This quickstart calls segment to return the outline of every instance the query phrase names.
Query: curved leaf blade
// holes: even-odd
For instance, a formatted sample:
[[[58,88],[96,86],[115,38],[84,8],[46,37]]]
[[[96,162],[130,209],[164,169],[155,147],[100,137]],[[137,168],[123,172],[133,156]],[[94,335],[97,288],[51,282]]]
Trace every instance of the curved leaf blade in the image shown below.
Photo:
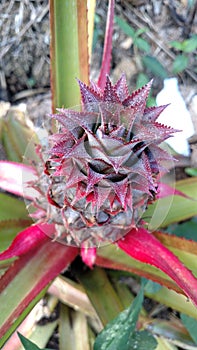
[[[114,10],[114,0],[109,0],[109,4],[108,11],[106,27],[105,38],[103,55],[101,68],[98,80],[98,86],[102,89],[104,89],[106,80],[106,75],[109,74],[110,68],[111,57],[112,47],[112,38],[113,30]]]
[[[78,253],[78,249],[74,247],[68,247],[52,241],[48,239],[39,242],[39,245],[25,254],[20,256],[10,267],[0,279],[0,303],[1,307],[0,320],[0,345],[1,347],[10,335],[9,330],[13,331],[18,324],[14,328],[15,322],[25,309],[40,292],[63,270],[71,263]]]
[[[30,166],[24,164],[8,161],[0,161],[0,187],[6,191],[10,192],[19,196],[24,196],[24,186],[31,180],[36,179],[37,176],[34,168]],[[28,199],[32,199],[35,195],[36,191],[29,188],[28,192],[26,191],[25,197]]]
[[[118,246],[126,253],[135,259],[145,263],[150,264],[158,268],[171,277],[184,292],[193,302],[197,306],[197,296],[196,292],[197,288],[197,280],[191,272],[180,262],[176,256],[163,245],[149,232],[143,228],[131,230],[123,239],[118,241]]]
[[[163,66],[155,57],[149,55],[145,55],[147,56],[142,57],[142,61],[145,66],[154,74],[164,79],[168,77],[168,73],[167,72]]]
[[[31,226],[24,230],[19,233],[12,242],[10,246],[4,251],[0,254],[0,260],[4,260],[23,255],[29,252],[34,248],[38,247],[38,246],[46,241],[47,241],[51,240],[45,235],[44,231],[50,232],[54,232],[54,225],[33,225],[35,226]]]
[[[9,220],[28,219],[28,215],[24,202],[20,200],[17,198],[12,197],[9,195],[4,193],[0,193],[0,224],[2,221]],[[10,210],[10,208],[12,208],[15,210]]]
[[[148,218],[151,217],[150,223],[148,228],[152,231],[153,229],[158,228],[158,219],[160,223],[159,227],[165,227],[177,222],[189,219],[197,215],[197,179],[196,177],[190,178],[183,180],[177,182],[176,187],[176,191],[179,191],[185,195],[176,195],[171,197],[171,205],[169,206],[170,201],[169,197],[162,198],[157,201],[153,204],[149,205],[148,208],[144,214],[145,220],[149,222]],[[163,213],[167,213],[168,214],[164,217]],[[162,223],[160,218],[163,218]]]
[[[119,314],[116,318],[107,325],[104,330],[100,333],[96,339],[94,346],[94,350],[101,350],[99,349],[108,350],[117,350],[122,349],[129,350],[130,348],[129,343],[129,339],[131,335],[133,335],[143,300],[143,289],[141,289],[138,295],[133,302],[129,309],[125,310]]]
[[[32,342],[22,335],[23,334],[18,333],[19,339],[20,337],[21,342],[24,347],[25,350],[48,350],[46,349],[40,349],[36,344]]]
[[[31,225],[32,221],[29,219],[19,219],[21,218],[17,219],[5,220],[0,221],[0,241],[1,243],[0,248],[0,252],[3,251],[8,248],[8,247],[11,243],[15,237],[19,230],[20,231],[21,231]]]

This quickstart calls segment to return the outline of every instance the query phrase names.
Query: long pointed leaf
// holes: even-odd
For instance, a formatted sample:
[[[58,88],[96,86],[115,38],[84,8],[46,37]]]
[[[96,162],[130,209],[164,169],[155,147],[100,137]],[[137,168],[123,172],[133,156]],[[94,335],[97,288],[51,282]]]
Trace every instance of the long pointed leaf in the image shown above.
[[[89,62],[91,62],[92,48],[93,39],[94,27],[94,17],[96,4],[96,0],[87,0],[88,14],[88,46],[89,58]]]
[[[106,79],[106,75],[109,74],[110,68],[111,57],[112,47],[112,38],[113,30],[114,10],[114,0],[109,0],[109,4],[108,11],[106,27],[105,38],[103,55],[101,68],[99,77],[98,82],[98,86],[103,89],[105,85]]]
[[[0,341],[1,346],[6,339],[7,336],[3,337],[7,331],[27,306],[46,285],[52,280],[64,269],[71,263],[78,253],[78,249],[73,247],[68,247],[55,242],[53,242],[48,239],[39,242],[39,245],[26,254],[19,257],[0,279],[0,303],[1,307],[0,318],[0,336],[3,340]]]
[[[6,346],[9,350],[12,349],[14,349],[14,346],[9,346],[9,342],[11,342],[12,345],[12,341],[11,341],[13,333],[18,327],[20,325],[22,328],[22,324],[27,317],[35,306],[45,295],[47,291],[48,286],[46,286],[28,305],[21,314],[15,321],[5,334],[3,336],[0,340],[0,346],[4,344],[6,340],[5,350],[6,350]],[[9,341],[8,342],[6,341],[9,337]],[[2,349],[4,350],[4,346]],[[8,347],[7,345],[8,343]],[[16,349],[18,350],[18,348]]]
[[[23,350],[20,340],[18,336],[18,332],[28,337],[31,341],[35,341],[38,346],[43,347],[47,344],[57,325],[57,320],[49,322],[44,325],[39,323],[37,318],[42,319],[46,314],[45,310],[43,308],[42,302],[38,302],[32,310],[30,309],[28,310],[28,314],[20,325],[17,329],[8,340],[4,346],[2,350]],[[53,315],[56,306],[58,302],[54,297],[49,297],[47,301],[47,309],[48,313],[47,314],[49,317]],[[45,295],[46,291],[44,288],[43,290],[36,299],[40,296],[42,297]],[[24,317],[22,313],[21,317]]]
[[[154,292],[145,290],[145,295],[161,304],[163,304],[173,309],[186,314],[197,319],[197,309],[194,304],[190,301],[189,301],[187,297],[182,294],[178,293],[177,293],[171,289],[170,289],[163,287],[156,291]]]
[[[181,255],[181,251],[185,254],[186,253],[197,255],[197,242],[195,241],[189,240],[183,237],[179,237],[175,235],[162,232],[158,231],[156,231],[155,233],[154,231],[154,236],[164,245],[174,252],[175,248],[176,249],[180,250],[179,253],[179,258]],[[195,266],[195,264],[192,265]],[[190,269],[192,267],[191,265]]]
[[[50,241],[46,234],[44,232],[48,231],[47,232],[49,233],[54,232],[54,226],[52,225],[33,225],[35,226],[31,226],[24,230],[19,233],[12,242],[10,246],[4,251],[0,254],[0,260],[4,260],[23,255],[29,252],[33,249],[46,241]]]
[[[97,253],[96,265],[108,268],[113,269],[131,272],[138,275],[145,277],[161,284],[180,293],[181,289],[177,285],[176,283],[160,270],[151,265],[141,262],[124,253],[124,252],[113,245],[109,245],[99,249]],[[176,255],[185,265],[189,269],[197,276],[197,263],[196,259],[197,249],[197,242],[192,241],[184,238],[161,232],[155,232],[154,235],[157,239]]]
[[[177,257],[158,241],[151,233],[141,227],[140,229],[132,229],[123,239],[118,241],[118,245],[122,250],[135,259],[152,265],[160,269],[172,278],[177,284],[192,301],[197,305],[197,280],[187,268],[179,261]]]
[[[9,220],[1,220],[0,223],[0,241],[1,243],[0,248],[0,252],[6,250],[13,240],[18,232],[28,227],[32,224],[32,221],[29,219],[13,219]]]
[[[104,270],[101,269],[97,267],[92,270],[84,272],[80,271],[77,271],[77,276],[79,280],[85,289],[87,294],[99,317],[104,326],[105,324],[117,316],[117,314],[123,310],[123,305],[108,278]]]
[[[190,178],[179,181],[176,184],[176,191],[183,193],[185,195],[176,195],[163,198],[160,199],[153,204],[149,205],[144,215],[145,219],[151,218],[148,229],[152,231],[157,229],[159,227],[165,227],[173,223],[185,220],[197,215],[197,179],[196,177]]]
[[[39,142],[32,123],[25,112],[20,109],[22,108],[18,105],[19,106],[14,106],[10,108],[7,114],[1,119],[2,125],[2,143],[5,151],[6,157],[8,160],[16,162],[23,162],[27,147],[30,141],[33,138],[35,142]],[[31,159],[36,156],[35,148],[31,150]]]
[[[96,313],[92,305],[89,300],[87,295],[81,285],[62,276],[58,276],[53,282],[49,288],[48,293],[53,295],[54,296],[64,304],[68,305],[69,306],[74,309],[76,309],[89,316],[89,317],[96,318]]]
[[[175,196],[173,195],[181,196],[183,197],[191,200],[192,198],[183,193],[184,192],[179,191],[176,189],[172,187],[165,183],[160,182],[158,186],[157,192],[158,190],[157,198],[164,198],[168,196]]]
[[[87,15],[88,17],[87,1],[77,1],[77,8],[78,28],[78,32],[79,60],[80,80],[87,84],[89,84],[89,62],[88,41],[88,20]]]
[[[32,180],[36,178],[36,172],[33,167],[23,164],[14,162],[6,161],[0,161],[0,187],[5,190],[20,196],[24,196],[24,188],[28,181]],[[35,190],[29,189],[28,194],[26,189],[26,193],[25,197],[29,199],[32,199],[35,194]]]
[[[5,193],[0,193],[0,222],[7,220],[29,219],[28,217],[28,213],[25,206],[24,202]],[[14,210],[9,210],[12,208],[14,208]]]
[[[98,251],[96,262],[96,265],[102,267],[121,271],[125,271],[130,272],[135,274],[152,280],[163,285],[180,293],[181,289],[165,274],[160,270],[151,265],[141,262],[124,253],[125,252],[114,245],[111,245],[100,248]]]

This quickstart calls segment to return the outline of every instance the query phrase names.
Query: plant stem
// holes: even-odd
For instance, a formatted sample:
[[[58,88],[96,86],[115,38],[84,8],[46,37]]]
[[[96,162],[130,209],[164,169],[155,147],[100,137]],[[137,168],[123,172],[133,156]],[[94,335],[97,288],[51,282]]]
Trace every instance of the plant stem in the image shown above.
[[[64,107],[66,108],[72,106],[79,105],[80,100],[79,93],[79,89],[75,78],[79,76],[80,69],[79,68],[79,59],[78,36],[78,27],[77,4],[77,0],[50,0],[50,16],[51,38],[51,79],[52,101],[52,109],[54,113],[56,107]]]

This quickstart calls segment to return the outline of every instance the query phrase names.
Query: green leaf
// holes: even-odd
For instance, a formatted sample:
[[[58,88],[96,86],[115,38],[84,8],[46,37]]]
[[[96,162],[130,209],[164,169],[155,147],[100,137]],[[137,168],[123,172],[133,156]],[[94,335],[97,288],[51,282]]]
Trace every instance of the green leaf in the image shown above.
[[[185,168],[185,171],[188,175],[193,176],[197,176],[197,168]]]
[[[79,271],[79,267],[76,273],[79,280],[86,292],[88,297],[95,309],[103,325],[105,325],[117,316],[124,308],[124,307],[113,286],[110,282],[106,273],[104,269],[96,267],[92,270],[85,271]],[[102,287],[105,286],[105,288]]]
[[[170,44],[171,47],[173,47],[178,50],[181,51],[183,50],[183,43],[178,41],[171,41]]]
[[[23,345],[25,350],[50,350],[49,348],[45,348],[43,349],[39,348],[37,345],[26,338],[21,334],[19,333],[17,333],[21,341],[22,345]]]
[[[188,65],[188,57],[183,54],[179,54],[181,55],[177,55],[175,61],[173,63],[172,72],[176,74],[181,72],[185,70],[183,69],[186,69]]]
[[[142,61],[145,66],[154,74],[164,79],[168,77],[168,73],[167,72],[163,66],[155,57],[148,55],[143,57],[142,56]]]
[[[148,83],[149,79],[147,75],[143,73],[139,73],[137,77],[136,86],[137,89],[141,88],[143,86]]]
[[[163,304],[171,308],[180,312],[188,315],[196,319],[197,319],[197,309],[191,301],[188,301],[188,298],[187,298],[183,295],[176,292],[165,287],[162,287],[161,289],[156,292],[152,293],[145,290],[145,295],[161,304]]]
[[[197,177],[189,178],[184,180],[178,181],[176,185],[176,189],[188,195],[191,199],[182,197],[176,195],[163,198],[160,199],[153,204],[149,205],[144,215],[144,216],[148,222],[148,218],[151,218],[149,225],[149,229],[151,230],[155,229],[168,226],[173,223],[176,223],[180,221],[187,220],[197,215]]]
[[[165,338],[161,337],[163,338],[157,337],[158,344],[157,349],[158,350],[178,350],[178,348],[173,344]]]
[[[172,319],[170,320],[155,319],[153,320],[148,325],[148,327],[149,331],[157,337],[158,345],[158,346],[157,350],[169,350],[188,349],[195,350],[197,349],[195,345],[195,344],[186,330],[185,327],[181,326],[179,322],[174,322],[176,321]],[[178,348],[174,345],[172,344],[176,344],[180,347]]]
[[[1,336],[0,341],[0,348],[20,323],[17,322],[21,322],[20,315],[28,309],[29,305],[32,307],[34,306],[33,302],[38,295],[41,297],[39,293],[43,290],[46,292],[45,288],[60,272],[66,268],[77,255],[77,250],[71,247],[67,247],[47,240],[36,249],[31,250],[29,253],[18,258],[9,268],[1,278],[0,289],[1,287],[0,300],[1,309],[0,316],[0,332]]]
[[[2,193],[0,193],[0,221],[3,220],[17,219],[24,218],[22,219],[28,218],[28,213],[26,208],[24,202],[14,197],[12,197],[9,195]]]
[[[50,339],[54,333],[59,324],[59,320],[57,319],[54,321],[52,321],[54,310],[58,303],[58,300],[55,300],[55,298],[47,296],[48,305],[48,309],[50,314],[49,319],[50,317],[49,322],[46,322],[46,324],[40,324],[36,321],[35,317],[32,317],[32,326],[29,331],[25,332],[26,336],[28,335],[28,339],[33,342],[37,344],[37,346],[41,347],[42,348],[46,347]],[[22,327],[18,329],[20,329],[20,331],[22,331]],[[6,345],[8,344],[9,340],[8,341]],[[31,316],[32,315],[30,315],[29,320]]]
[[[151,52],[150,51],[150,46],[148,42],[144,39],[140,37],[137,37],[134,41],[134,45],[135,45],[141,50],[146,52],[147,53]]]
[[[171,41],[170,44],[173,47],[178,50],[188,53],[190,53],[196,50],[197,48],[197,35],[193,35],[190,39],[185,40],[181,42],[175,41]]]
[[[197,230],[197,219],[195,218],[180,224],[174,225],[173,225],[167,229],[167,232],[169,232],[177,236],[178,237],[183,237],[189,240],[192,240],[197,242],[197,238],[196,234]]]
[[[153,97],[149,96],[147,100],[147,107],[152,107],[156,105],[156,99]]]
[[[187,329],[195,343],[197,344],[197,320],[184,314],[181,314],[181,319],[184,325]]]
[[[74,350],[75,345],[74,342],[74,331],[72,321],[72,313],[70,312],[71,310],[68,306],[61,303],[60,304],[60,308],[59,327],[59,346],[61,350],[64,349],[68,348],[70,350]]]
[[[193,35],[191,38],[184,41],[183,40],[182,46],[183,46],[182,50],[187,53],[190,53],[196,50],[197,48],[197,35]]]
[[[135,33],[136,38],[138,36],[139,36],[144,33],[149,29],[146,28],[142,28],[138,29]]]
[[[32,224],[32,221],[27,219],[18,219],[12,220],[8,219],[10,220],[4,220],[0,221],[0,252],[6,250],[13,240],[15,238],[16,234]]]
[[[135,37],[135,30],[123,19],[121,17],[115,16],[115,21],[123,31],[125,34],[133,38]]]
[[[96,339],[94,346],[94,350],[116,350],[123,349],[125,350],[138,349],[138,341],[140,346],[139,349],[143,349],[142,345],[147,346],[150,350],[156,348],[156,342],[154,342],[154,347],[151,347],[153,343],[152,336],[147,336],[147,332],[135,332],[135,329],[141,307],[142,307],[143,297],[143,288],[142,288],[130,307],[130,308],[120,313],[118,317],[116,318],[106,326],[104,330],[100,333]],[[149,339],[151,339],[149,344]]]
[[[138,350],[142,350],[146,349],[153,350],[157,347],[157,342],[155,338],[153,337],[151,333],[145,330],[139,332],[135,332],[129,343],[129,350],[133,350],[137,349]]]
[[[33,136],[36,142],[38,140],[34,130],[32,126],[28,126],[32,124],[31,123],[26,114],[16,108],[11,108],[3,120],[2,127],[2,143],[4,147],[6,153],[7,159],[17,162],[24,162],[24,155],[26,151],[28,145]],[[35,148],[31,150],[32,154],[31,155],[31,160],[34,153],[35,157]]]
[[[123,19],[119,17],[115,17],[115,21],[119,26],[125,34],[133,38],[134,39],[134,43],[133,44],[141,50],[147,52],[145,53],[149,53],[150,51],[150,46],[148,42],[144,39],[140,37],[139,36],[147,30],[145,29],[140,29],[136,31]]]
[[[145,278],[143,278],[141,279],[147,282],[145,286],[145,292],[153,294],[151,293],[155,293],[159,291],[162,287],[161,285],[157,283],[152,281]]]

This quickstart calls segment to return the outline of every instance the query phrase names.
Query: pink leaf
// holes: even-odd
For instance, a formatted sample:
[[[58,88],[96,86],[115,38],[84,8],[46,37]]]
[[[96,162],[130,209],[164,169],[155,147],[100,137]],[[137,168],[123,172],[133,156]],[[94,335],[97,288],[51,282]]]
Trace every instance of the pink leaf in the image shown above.
[[[93,268],[94,262],[95,264],[96,256],[96,247],[92,247],[88,248],[84,246],[84,247],[81,248],[81,256],[84,263],[91,268]]]
[[[104,89],[106,80],[106,75],[109,74],[110,68],[111,59],[112,45],[113,24],[114,16],[114,0],[109,0],[108,14],[107,19],[105,36],[104,49],[103,55],[101,68],[99,77],[98,82],[98,86],[102,89]]]
[[[103,98],[104,102],[119,103],[121,102],[116,92],[114,87],[113,87],[110,79],[108,75],[106,75],[106,81],[103,94]]]
[[[88,179],[87,183],[88,183],[86,191],[88,194],[88,190],[89,192],[93,187],[96,184],[100,181],[105,177],[105,174],[101,174],[96,172],[89,167],[88,170]]]
[[[165,183],[159,183],[157,192],[158,192],[156,197],[159,199],[162,198],[169,196],[171,196],[175,195],[183,197],[189,199],[193,199],[182,192],[178,190],[177,190],[174,188]]]
[[[156,106],[145,108],[144,115],[144,120],[151,122],[155,122],[159,116],[163,111],[165,108],[169,106],[169,104],[165,105],[159,106]]]
[[[9,259],[14,257],[23,255],[25,254],[34,248],[35,248],[41,245],[41,244],[49,239],[45,233],[43,232],[45,232],[49,235],[51,235],[54,231],[54,225],[53,225],[42,224],[38,225],[31,226],[20,232],[15,238],[8,249],[4,251],[0,254],[0,260],[2,260]]]
[[[30,199],[34,198],[34,197],[37,192],[36,190],[30,189],[27,190],[27,183],[30,181],[35,180],[36,174],[36,170],[32,167],[24,164],[7,161],[0,161],[0,187],[5,190],[20,196],[24,196],[26,198]],[[24,193],[24,189],[25,191],[25,196]]]
[[[122,102],[124,106],[129,106],[134,107],[143,106],[143,109],[145,109],[146,104],[146,100],[149,94],[152,84],[152,80],[149,82],[141,88],[135,91],[130,95]]]
[[[125,97],[126,99],[129,95],[129,92],[126,80],[126,77],[124,73],[123,73],[120,78],[116,83],[114,87],[116,93],[121,101],[121,102],[125,100]]]
[[[91,109],[91,104],[93,104],[93,107],[95,103],[97,103],[101,102],[102,99],[100,93],[93,89],[95,88],[88,86],[84,83],[79,80],[78,81],[79,85],[81,94],[82,101],[87,110]]]
[[[82,173],[78,167],[73,167],[73,169],[72,169],[70,174],[69,175],[68,180],[66,182],[66,188],[69,188],[74,186],[78,183],[86,179],[86,176]]]
[[[193,275],[178,259],[175,255],[164,246],[149,232],[143,228],[133,229],[122,239],[117,242],[118,245],[122,250],[133,258],[141,262],[150,264],[158,268],[172,278],[177,284],[184,292],[194,303],[197,307],[197,279]]]
[[[28,289],[17,291],[17,302],[13,303],[12,312],[7,315],[4,314],[5,318],[0,328],[0,338],[4,335],[30,303],[47,285],[51,281],[71,263],[78,254],[78,249],[74,247],[68,247],[52,241],[48,239],[43,242],[34,249],[19,257],[11,266],[0,279],[0,291],[1,295],[4,293],[8,293],[10,299],[12,296],[14,302],[16,296],[15,290],[10,288],[9,287],[13,281],[17,281],[18,277],[22,274],[26,277],[26,266],[30,266],[29,274],[31,275],[29,282]],[[7,285],[9,290],[7,292]]]
[[[125,201],[127,193],[128,186],[128,182],[127,179],[121,181],[112,183],[112,186],[116,194],[120,201],[123,208],[127,207],[126,206],[126,202]]]
[[[95,187],[94,191],[95,193],[97,208],[98,211],[100,208],[104,203],[107,199],[111,191],[111,188],[109,187],[104,187],[104,188],[100,186],[96,187]]]

